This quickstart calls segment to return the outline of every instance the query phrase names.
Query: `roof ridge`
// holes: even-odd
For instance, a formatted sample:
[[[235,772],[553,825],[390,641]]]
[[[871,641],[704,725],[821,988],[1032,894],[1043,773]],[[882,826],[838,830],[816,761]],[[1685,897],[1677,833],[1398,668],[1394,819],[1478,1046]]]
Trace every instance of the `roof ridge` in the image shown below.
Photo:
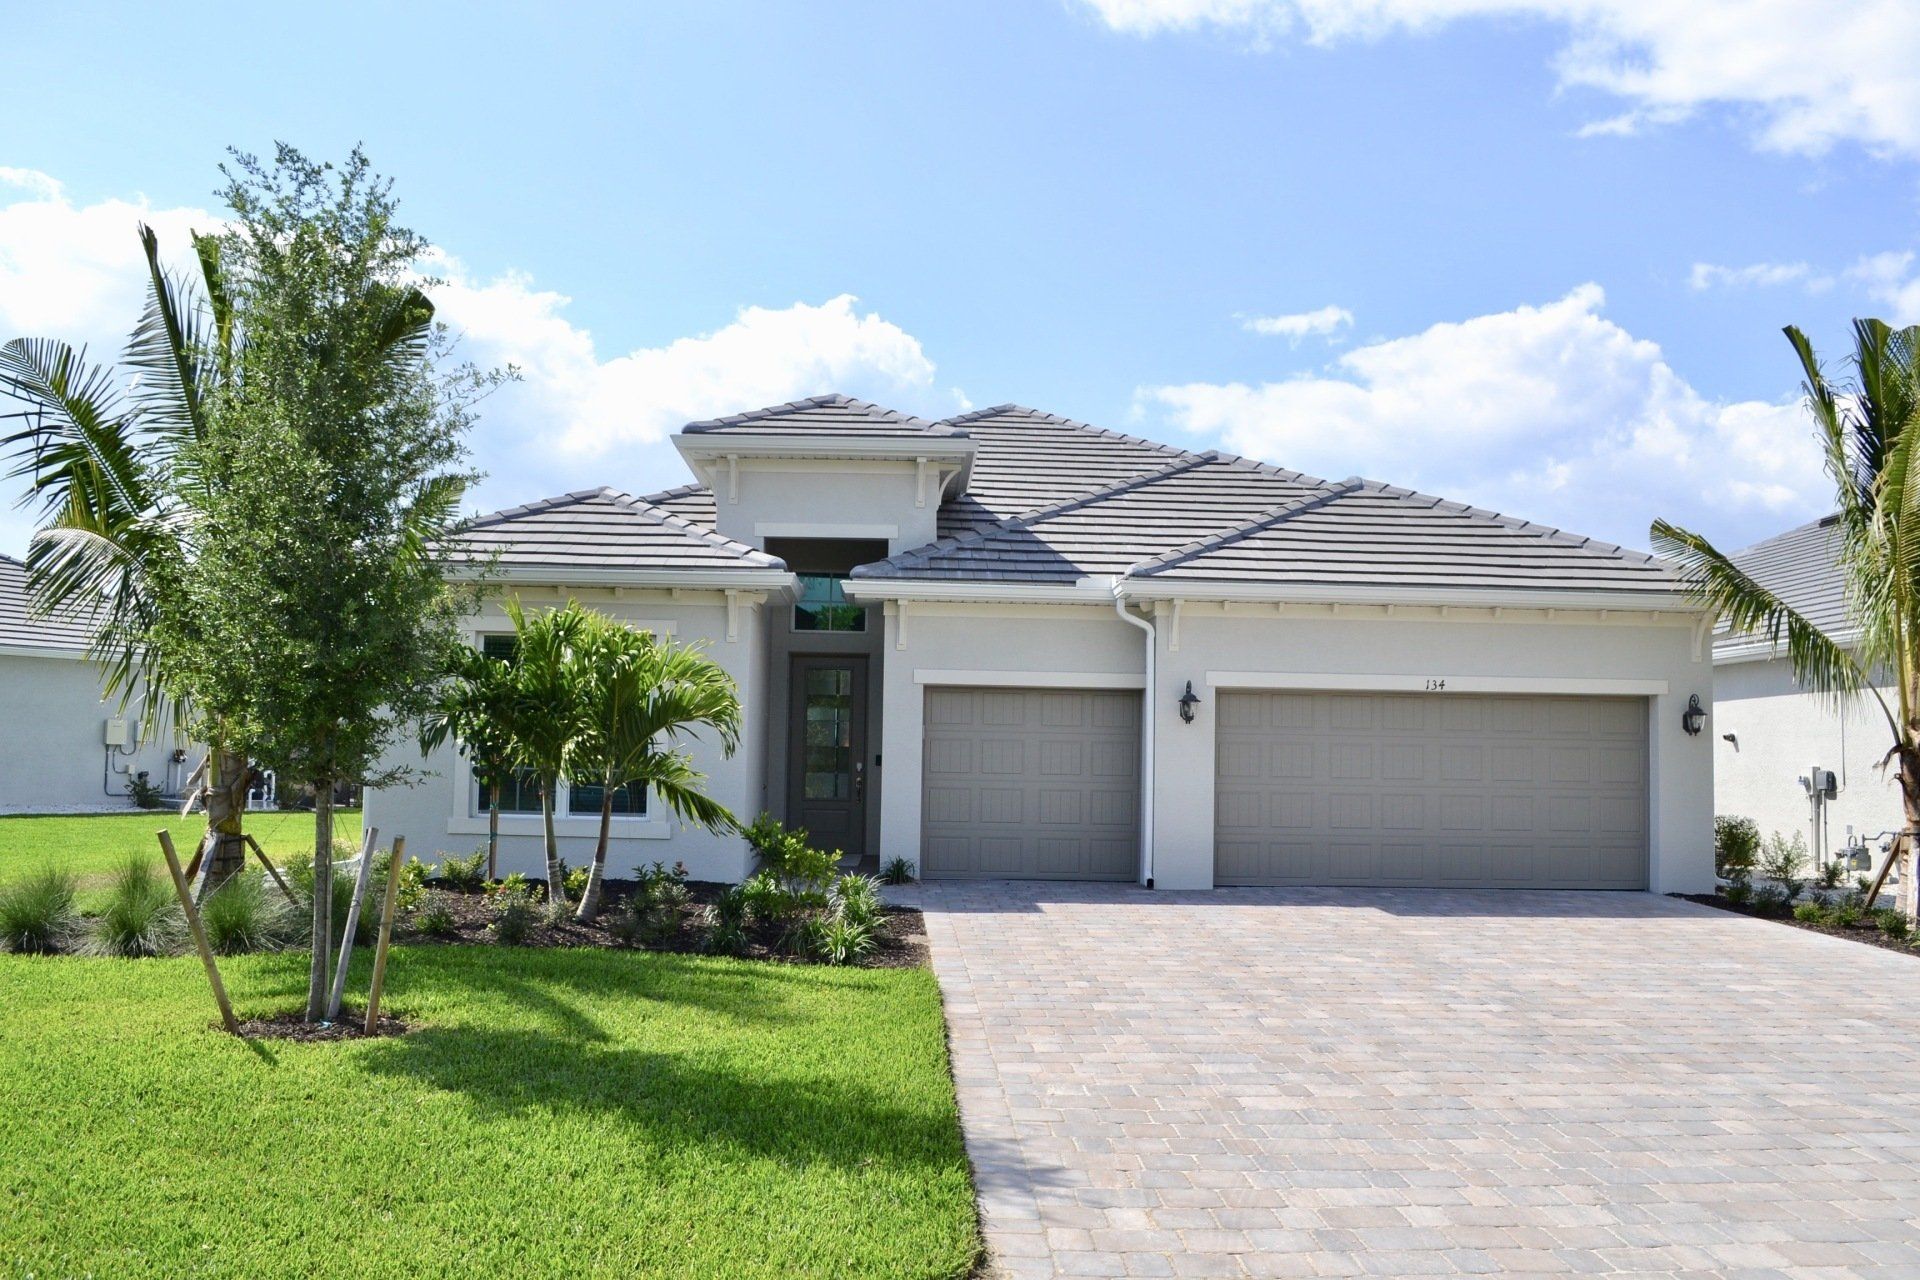
[[[674,499],[700,492],[708,492],[708,486],[696,482],[692,482],[646,495],[640,495],[638,500],[656,505],[663,500]]]
[[[1196,457],[1193,451],[1142,436],[1130,435],[1011,402],[1001,404],[940,419],[939,424],[958,426],[984,420],[990,417],[1020,414],[1049,423],[1128,444],[1143,445],[1161,452]]]
[[[1211,453],[1184,456],[1154,471],[1118,482],[1100,489],[1053,502],[1000,520],[984,528],[933,540],[869,565],[856,566],[852,571],[853,576],[872,576],[861,572],[877,564],[896,568],[951,550],[984,542],[988,538],[1029,526],[1042,520],[1099,502],[1193,469],[1215,460]]]
[[[1363,483],[1357,476],[1338,482],[1317,482],[1323,487],[1317,492],[1278,504],[1232,526],[1203,536],[1188,543],[1132,565],[1123,573],[1123,577],[1148,576],[1208,552],[1221,549],[1305,511],[1319,508],[1359,490]]]
[[[1671,568],[1671,563],[1655,555],[1495,511],[1401,486],[1396,486],[1355,476],[1364,489],[1395,498],[1413,498],[1430,502],[1436,509],[1482,518],[1518,532],[1530,533],[1572,548],[1606,556],[1620,557],[1635,562]]]
[[[457,533],[490,526],[528,515],[588,500],[594,497],[611,495],[616,492],[606,485],[592,488],[582,489],[505,508],[474,517],[456,526],[450,533]]]
[[[870,401],[861,400],[836,391],[728,415],[692,421],[683,425],[680,432],[698,434],[710,432],[725,427],[745,425],[812,408],[838,407],[856,410],[873,417],[930,432],[943,423],[932,422]]]

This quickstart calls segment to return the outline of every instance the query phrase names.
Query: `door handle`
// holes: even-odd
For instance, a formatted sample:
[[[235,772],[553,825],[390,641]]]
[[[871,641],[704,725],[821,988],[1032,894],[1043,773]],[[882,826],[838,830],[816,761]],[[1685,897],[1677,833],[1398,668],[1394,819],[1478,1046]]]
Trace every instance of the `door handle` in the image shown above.
[[[853,799],[857,801],[864,799],[864,761],[856,761],[853,765],[853,782],[852,787]]]

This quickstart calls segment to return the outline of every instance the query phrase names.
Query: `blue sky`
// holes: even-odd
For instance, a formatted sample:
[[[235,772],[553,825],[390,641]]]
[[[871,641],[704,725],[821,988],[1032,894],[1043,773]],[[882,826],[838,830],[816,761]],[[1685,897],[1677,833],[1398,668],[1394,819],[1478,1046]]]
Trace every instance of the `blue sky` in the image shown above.
[[[0,336],[48,333],[112,349],[138,306],[132,221],[149,216],[171,243],[210,221],[224,146],[266,151],[277,138],[335,157],[359,140],[397,184],[410,220],[445,252],[442,308],[477,359],[522,364],[527,380],[492,402],[474,442],[489,508],[602,482],[642,493],[684,478],[664,435],[681,421],[835,388],[932,415],[1009,400],[1191,446],[1221,446],[1332,477],[1363,473],[1632,544],[1663,514],[1738,545],[1819,513],[1823,484],[1794,399],[1798,378],[1779,326],[1797,322],[1836,360],[1855,314],[1920,322],[1920,18],[1906,5],[1865,0],[1843,26],[1780,0],[1725,0],[1676,14],[1661,0],[987,0],[951,5],[332,5],[329,10],[207,5],[158,25],[142,7],[76,4],[9,17],[8,119],[33,121],[0,142]],[[0,551],[20,553],[28,522],[0,516]]]

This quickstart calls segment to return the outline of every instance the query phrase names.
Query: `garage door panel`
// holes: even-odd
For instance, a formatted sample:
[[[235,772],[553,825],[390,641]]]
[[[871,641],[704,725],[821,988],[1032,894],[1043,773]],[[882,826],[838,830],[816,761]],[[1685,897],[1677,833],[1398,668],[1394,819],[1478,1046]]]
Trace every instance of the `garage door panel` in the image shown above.
[[[1643,700],[1446,694],[1227,693],[1217,706],[1216,882],[1222,884],[1365,884],[1636,889],[1646,885],[1647,788],[1646,705]]]
[[[928,689],[926,696],[926,777],[923,784],[922,871],[927,878],[986,877],[1129,880],[1138,872],[1139,694],[1098,691],[991,689]],[[1250,815],[1257,830],[1260,814]]]

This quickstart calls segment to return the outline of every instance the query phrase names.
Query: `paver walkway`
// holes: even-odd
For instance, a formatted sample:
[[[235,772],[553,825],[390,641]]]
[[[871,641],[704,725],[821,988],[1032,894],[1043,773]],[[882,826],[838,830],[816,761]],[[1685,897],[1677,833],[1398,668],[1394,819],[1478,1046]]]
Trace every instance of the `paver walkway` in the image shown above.
[[[1246,890],[1187,895],[1111,886],[985,883],[926,885],[899,897],[923,906],[950,1023],[955,1072],[995,1273],[1010,1276],[1612,1274],[1768,1277],[1920,1276],[1920,994],[1920,959],[1649,895],[1361,890]]]

